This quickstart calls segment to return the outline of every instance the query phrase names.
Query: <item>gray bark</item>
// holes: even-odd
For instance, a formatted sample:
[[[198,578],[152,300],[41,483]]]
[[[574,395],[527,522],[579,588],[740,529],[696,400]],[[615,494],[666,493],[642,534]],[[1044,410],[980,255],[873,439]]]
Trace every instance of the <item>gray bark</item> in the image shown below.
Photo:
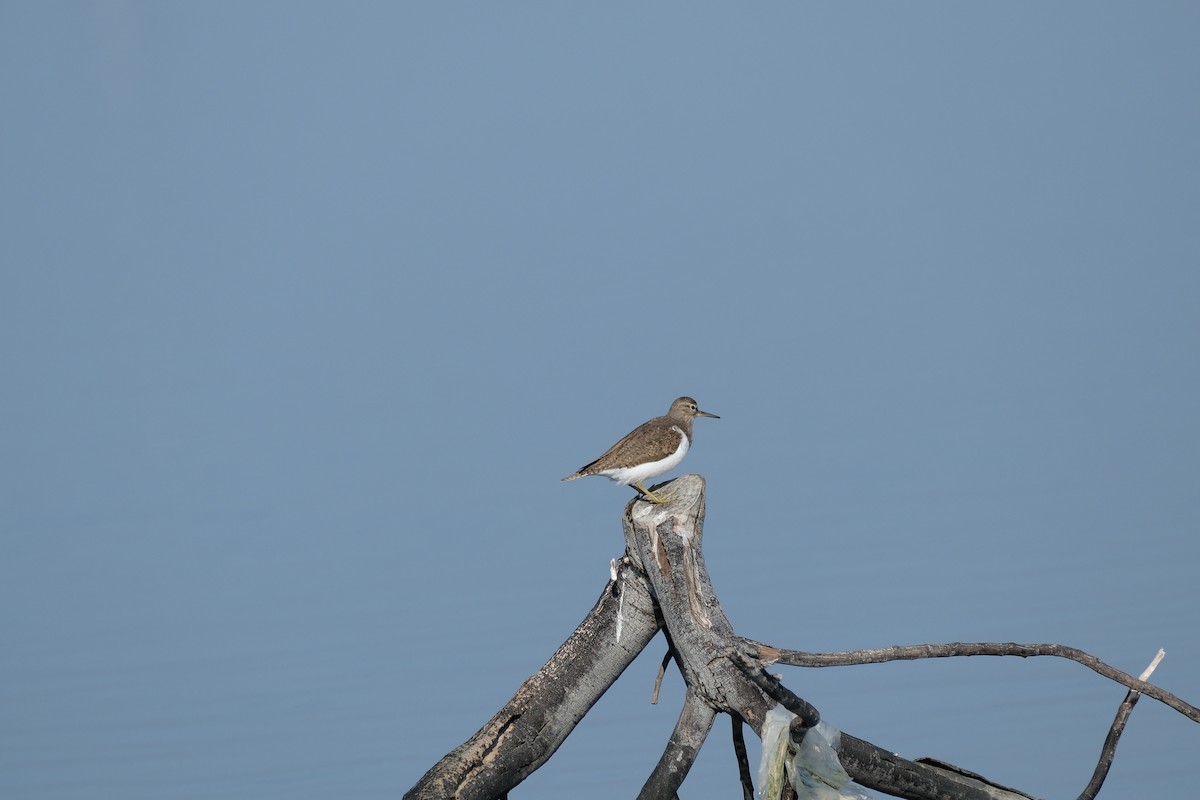
[[[471,738],[442,758],[405,795],[406,800],[430,800],[453,797],[468,800],[502,797],[550,758],[576,725],[658,631],[654,605],[646,582],[635,567],[622,561],[616,581],[610,581],[592,610],[572,635],[537,673],[525,681],[506,705]]]
[[[675,797],[720,711],[742,719],[759,735],[767,713],[779,701],[801,717],[792,734],[799,737],[820,718],[815,709],[765,673],[763,650],[776,655],[780,651],[739,638],[721,608],[711,584],[701,550],[705,504],[704,479],[689,474],[661,489],[669,502],[657,505],[635,499],[626,506],[623,520],[627,550],[616,581],[609,582],[592,612],[540,671],[523,684],[509,703],[470,739],[443,758],[405,795],[406,800],[500,798],[549,758],[573,728],[663,625],[674,659],[688,686],[683,710],[661,758],[638,796],[644,800]],[[844,733],[840,754],[845,769],[860,784],[895,796],[928,800],[1027,800],[1027,796],[950,767],[910,761]]]

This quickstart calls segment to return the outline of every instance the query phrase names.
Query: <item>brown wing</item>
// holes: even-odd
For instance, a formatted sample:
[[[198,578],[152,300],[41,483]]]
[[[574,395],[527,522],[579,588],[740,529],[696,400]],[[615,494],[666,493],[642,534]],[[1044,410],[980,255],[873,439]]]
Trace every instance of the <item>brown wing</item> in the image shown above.
[[[682,434],[672,429],[675,424],[666,417],[658,417],[636,428],[611,447],[597,459],[581,468],[572,477],[580,477],[594,474],[607,469],[628,467],[646,460],[646,452],[655,453],[670,454],[678,448]]]

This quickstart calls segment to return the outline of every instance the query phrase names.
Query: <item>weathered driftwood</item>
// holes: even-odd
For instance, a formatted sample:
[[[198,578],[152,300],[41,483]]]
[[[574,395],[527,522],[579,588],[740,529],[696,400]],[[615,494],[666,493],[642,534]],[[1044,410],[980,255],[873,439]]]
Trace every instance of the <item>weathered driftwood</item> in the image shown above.
[[[661,628],[687,687],[681,715],[660,759],[640,793],[641,798],[672,798],[683,782],[719,712],[733,717],[735,749],[743,760],[742,721],[760,735],[767,714],[778,702],[799,716],[791,728],[795,740],[820,719],[817,711],[764,670],[769,664],[807,655],[775,648],[738,637],[721,608],[710,581],[701,550],[705,499],[703,478],[691,474],[671,482],[662,490],[669,502],[657,505],[635,499],[626,506],[623,520],[627,550],[593,610],[554,655],[480,731],[441,760],[404,796],[411,800],[439,798],[501,798],[551,756],[577,723]],[[896,797],[947,800],[1027,800],[1029,795],[991,783],[978,775],[935,761],[912,762],[843,732],[838,758],[854,780],[867,787]],[[1126,675],[1130,688],[1157,688]],[[748,769],[739,768],[746,794],[750,793]],[[1184,714],[1192,707],[1170,696]]]
[[[542,668],[522,684],[510,701],[475,735],[445,756],[406,794],[405,798],[429,800],[436,798],[499,798],[548,760],[583,717],[659,630],[648,584],[636,575],[628,576],[634,568],[622,562],[618,576],[607,585],[591,612]]]
[[[705,507],[704,480],[693,474],[675,481],[664,491],[670,502],[661,506],[635,501],[627,506],[624,521],[627,555],[643,567],[658,606],[671,647],[688,688],[684,710],[663,756],[643,788],[641,798],[670,798],[680,786],[712,723],[712,716],[696,712],[697,705],[741,718],[759,735],[767,713],[777,702],[760,684],[768,679],[756,649],[737,636],[716,597],[702,555],[702,536]],[[861,784],[899,797],[986,800],[1027,797],[974,778],[908,760],[843,733],[840,757],[848,773]],[[814,712],[810,723],[818,721]]]

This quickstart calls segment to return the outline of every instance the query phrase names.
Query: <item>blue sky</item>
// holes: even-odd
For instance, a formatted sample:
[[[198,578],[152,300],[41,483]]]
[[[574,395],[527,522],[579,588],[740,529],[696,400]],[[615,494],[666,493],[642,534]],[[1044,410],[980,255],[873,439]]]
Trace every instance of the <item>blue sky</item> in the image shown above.
[[[684,468],[708,479],[706,556],[722,604],[741,634],[782,646],[819,650],[958,640],[1055,641],[1080,647],[1134,674],[1165,646],[1158,682],[1195,703],[1200,699],[1196,571],[1200,470],[1200,112],[1195,8],[1183,3],[620,5],[310,3],[9,3],[0,8],[0,216],[2,220],[0,558],[0,791],[21,798],[395,795],[493,714],[584,617],[621,550],[620,511],[630,492],[601,480],[557,481],[683,393],[723,418],[701,421]],[[786,679],[834,725],[909,756],[933,754],[1045,797],[1079,793],[1122,693],[1079,667],[1035,661],[970,661],[787,672]],[[633,793],[656,760],[679,705],[669,677],[660,707],[646,704],[662,647],[653,644],[524,791],[528,797]],[[1135,712],[1109,782],[1113,798],[1179,792],[1200,730],[1147,700]],[[737,778],[723,722],[708,742],[686,796],[728,796]]]

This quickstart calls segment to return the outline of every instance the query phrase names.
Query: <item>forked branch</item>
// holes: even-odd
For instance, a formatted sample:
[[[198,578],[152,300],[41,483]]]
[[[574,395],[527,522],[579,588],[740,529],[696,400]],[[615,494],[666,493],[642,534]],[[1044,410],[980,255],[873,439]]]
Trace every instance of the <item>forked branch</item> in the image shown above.
[[[688,689],[676,727],[639,797],[649,799],[674,797],[711,729],[716,713],[728,713],[733,721],[733,739],[744,799],[754,794],[741,726],[745,723],[760,736],[769,711],[778,703],[797,716],[790,730],[793,742],[803,738],[821,717],[816,709],[764,669],[771,664],[819,667],[970,655],[1053,656],[1070,659],[1130,688],[1114,720],[1091,782],[1079,800],[1092,800],[1102,784],[1127,718],[1142,693],[1200,723],[1200,709],[1149,683],[1150,669],[1137,679],[1076,648],[1048,644],[960,643],[898,647],[823,654],[777,648],[737,636],[718,602],[704,563],[701,545],[705,502],[704,481],[698,476],[684,476],[660,492],[669,501],[660,505],[631,500],[624,512],[626,551],[594,609],[542,669],[519,688],[513,699],[471,738],[445,756],[404,797],[413,799],[502,797],[550,757],[575,725],[659,629],[666,634],[668,650],[657,679],[674,659]],[[892,796],[933,800],[1011,800],[1028,796],[958,768],[931,760],[911,761],[843,732],[838,754],[843,767],[859,784]]]

